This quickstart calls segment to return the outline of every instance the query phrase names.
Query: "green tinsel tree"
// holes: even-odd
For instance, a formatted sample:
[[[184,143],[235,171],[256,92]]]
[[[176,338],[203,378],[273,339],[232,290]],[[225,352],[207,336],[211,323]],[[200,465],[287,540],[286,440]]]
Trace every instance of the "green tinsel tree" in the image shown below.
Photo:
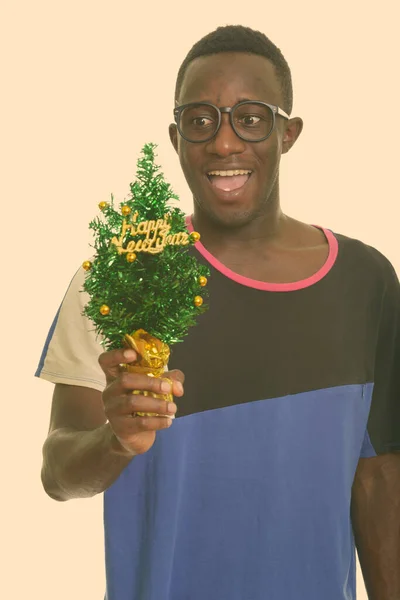
[[[95,254],[91,262],[85,261],[82,266],[87,271],[83,289],[89,294],[90,299],[83,312],[95,325],[96,332],[104,337],[102,344],[108,350],[123,347],[124,335],[143,329],[163,342],[169,344],[180,342],[187,333],[189,327],[196,324],[196,317],[207,309],[203,301],[207,296],[206,285],[209,274],[208,267],[199,263],[189,251],[190,246],[200,237],[197,233],[188,234],[184,214],[179,208],[167,205],[170,199],[179,200],[155,163],[154,144],[146,144],[137,163],[136,181],[130,184],[130,198],[119,204],[118,211],[114,206],[114,199],[111,194],[111,203],[100,202],[101,217],[96,217],[89,225],[94,232],[95,240],[94,244]],[[188,237],[189,245],[166,245],[161,253],[153,254],[142,251],[135,252],[119,251],[112,239],[119,238],[124,248],[130,243],[146,237],[140,234],[132,235],[132,229],[121,235],[123,224],[127,224],[161,220],[168,214],[169,236],[180,234],[179,240]]]

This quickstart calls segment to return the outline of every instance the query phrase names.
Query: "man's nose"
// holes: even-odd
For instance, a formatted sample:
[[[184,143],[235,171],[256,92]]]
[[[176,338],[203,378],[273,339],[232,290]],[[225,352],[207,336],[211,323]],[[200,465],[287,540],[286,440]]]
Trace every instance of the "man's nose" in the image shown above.
[[[245,143],[235,132],[230,122],[229,115],[225,113],[226,114],[222,114],[221,124],[217,133],[212,140],[208,143],[208,148],[209,152],[223,156],[228,156],[232,154],[242,153],[245,149]]]

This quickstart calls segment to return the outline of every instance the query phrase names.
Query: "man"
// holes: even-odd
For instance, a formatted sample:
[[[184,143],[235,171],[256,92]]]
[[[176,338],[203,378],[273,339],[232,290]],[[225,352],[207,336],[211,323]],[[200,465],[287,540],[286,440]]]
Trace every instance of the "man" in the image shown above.
[[[80,293],[84,275],[81,269],[73,279],[46,342],[37,375],[55,383],[49,435],[45,443],[42,479],[47,494],[59,501],[104,493],[107,589],[107,600],[347,600],[355,598],[355,538],[370,600],[400,600],[400,284],[392,266],[382,254],[359,241],[294,220],[281,211],[279,195],[280,157],[291,149],[303,129],[301,118],[291,118],[292,88],[289,68],[279,49],[262,34],[241,26],[219,28],[195,44],[180,68],[176,89],[175,121],[169,133],[194,199],[194,214],[187,224],[202,234],[192,253],[210,266],[210,307],[182,343],[173,348],[170,366],[176,405],[130,392],[134,390],[168,391],[168,382],[120,372],[119,365],[137,357],[120,351],[104,353],[81,312],[87,298]],[[132,417],[136,411],[157,412],[165,417]]]

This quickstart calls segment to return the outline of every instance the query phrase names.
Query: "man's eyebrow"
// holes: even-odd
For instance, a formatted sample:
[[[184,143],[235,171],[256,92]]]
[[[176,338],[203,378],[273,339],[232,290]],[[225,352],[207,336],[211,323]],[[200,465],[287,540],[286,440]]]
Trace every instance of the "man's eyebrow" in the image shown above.
[[[203,100],[199,100],[190,102],[190,104],[195,104],[200,103],[198,104],[205,103],[209,103],[213,104],[215,103],[207,99],[201,99]],[[239,98],[236,103],[245,102],[252,102],[257,101],[254,99],[246,98],[242,97],[244,98]],[[178,100],[175,100],[175,101],[176,106],[180,105],[179,104]]]

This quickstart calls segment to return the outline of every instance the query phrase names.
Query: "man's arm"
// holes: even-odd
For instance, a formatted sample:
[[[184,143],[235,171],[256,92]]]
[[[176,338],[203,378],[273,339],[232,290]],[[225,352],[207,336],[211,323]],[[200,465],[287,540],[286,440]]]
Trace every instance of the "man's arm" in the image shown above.
[[[101,354],[99,361],[106,375],[108,385],[103,394],[93,389],[77,386],[56,384],[52,404],[49,433],[43,447],[42,481],[46,493],[55,500],[63,501],[74,498],[91,497],[106,490],[118,477],[135,455],[145,452],[153,445],[157,431],[170,426],[173,415],[176,410],[175,403],[143,395],[132,395],[132,390],[145,390],[162,395],[168,391],[161,388],[162,379],[120,372],[119,365],[127,360],[121,350]],[[183,395],[183,374],[177,371],[164,374],[172,380],[172,391],[176,397]],[[131,417],[136,411],[157,413],[166,416],[154,417]]]
[[[356,546],[369,600],[400,600],[400,454],[384,454],[376,457],[360,459],[356,473],[352,491],[351,515]]]
[[[47,494],[55,500],[63,501],[73,498],[91,497],[106,490],[129,463],[133,456],[118,454],[115,437],[105,415],[101,392],[93,389],[69,385],[56,384],[53,396],[49,434],[43,446],[42,483]]]

